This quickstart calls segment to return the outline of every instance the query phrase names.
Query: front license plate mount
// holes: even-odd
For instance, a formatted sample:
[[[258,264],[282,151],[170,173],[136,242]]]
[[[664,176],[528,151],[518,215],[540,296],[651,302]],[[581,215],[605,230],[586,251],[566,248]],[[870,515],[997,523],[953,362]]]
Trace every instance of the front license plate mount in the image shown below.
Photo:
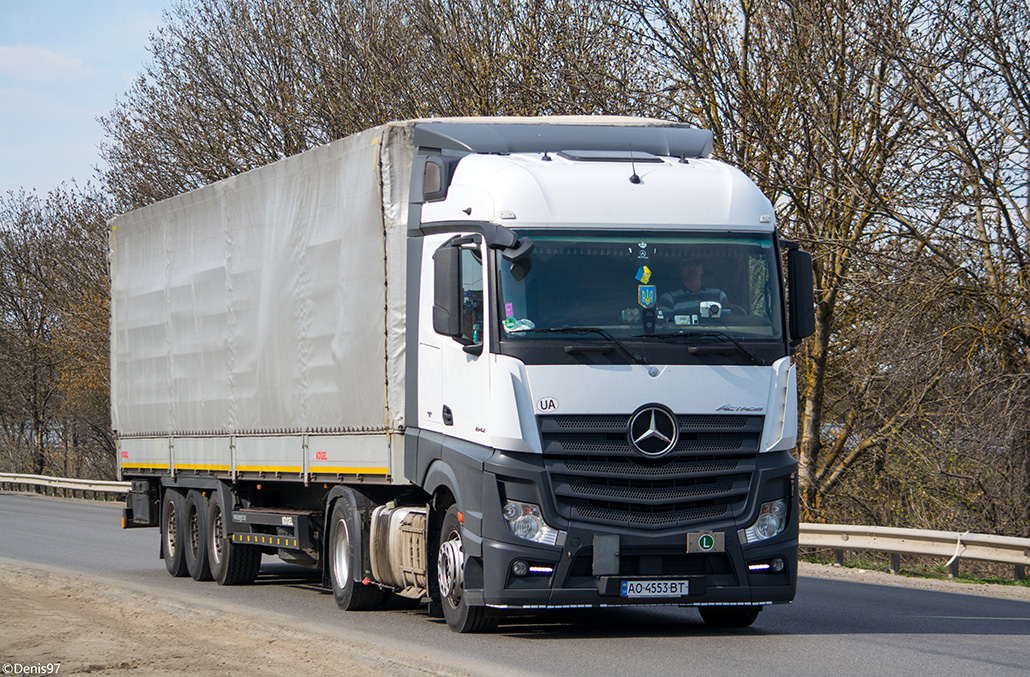
[[[629,591],[637,592],[636,588],[627,587],[626,594],[622,592],[624,587],[631,583],[652,582],[686,582],[685,592],[664,598],[666,601],[673,601],[686,596],[696,598],[704,596],[707,590],[707,582],[704,576],[660,576],[633,578],[628,578],[624,576],[601,576],[596,578],[596,586],[599,594],[605,597],[616,598],[626,601],[646,600],[646,597],[629,597]],[[659,600],[664,599],[658,596]]]
[[[685,579],[679,580],[668,580],[657,579],[653,580],[622,580],[620,596],[626,598],[673,598],[687,596],[689,592],[689,581]]]

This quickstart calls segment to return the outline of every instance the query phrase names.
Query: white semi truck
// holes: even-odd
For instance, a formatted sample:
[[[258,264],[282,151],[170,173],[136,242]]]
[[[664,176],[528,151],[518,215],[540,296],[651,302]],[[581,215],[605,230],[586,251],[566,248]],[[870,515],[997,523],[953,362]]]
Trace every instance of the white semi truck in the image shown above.
[[[122,526],[160,527],[161,553],[170,574],[232,585],[253,582],[265,553],[321,572],[341,608],[374,609],[390,594],[422,599],[457,632],[488,631],[500,618],[528,610],[656,604],[696,606],[707,624],[746,627],[765,605],[792,601],[796,588],[798,509],[796,481],[796,381],[791,349],[814,329],[811,257],[777,235],[773,206],[743,173],[711,158],[712,133],[658,120],[581,117],[417,120],[387,124],[115,218],[110,222],[112,413],[122,478],[133,480]]]

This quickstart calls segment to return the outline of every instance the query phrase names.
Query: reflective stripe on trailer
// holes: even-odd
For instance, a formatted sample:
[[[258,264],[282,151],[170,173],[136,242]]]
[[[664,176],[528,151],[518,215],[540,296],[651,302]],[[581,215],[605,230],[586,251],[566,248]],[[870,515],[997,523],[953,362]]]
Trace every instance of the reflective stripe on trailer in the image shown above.
[[[243,534],[235,533],[231,535],[233,543],[261,545],[288,548],[298,548],[298,539],[296,538],[277,536],[258,534]]]

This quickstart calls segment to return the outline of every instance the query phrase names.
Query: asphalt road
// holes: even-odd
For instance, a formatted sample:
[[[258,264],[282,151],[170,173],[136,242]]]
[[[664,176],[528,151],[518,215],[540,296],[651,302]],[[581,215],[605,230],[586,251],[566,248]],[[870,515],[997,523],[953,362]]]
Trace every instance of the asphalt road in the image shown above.
[[[802,577],[794,604],[767,608],[751,629],[732,631],[707,629],[694,609],[645,608],[581,612],[504,624],[492,635],[455,635],[445,624],[414,608],[348,614],[337,609],[330,594],[306,570],[285,565],[267,556],[257,584],[235,589],[169,577],[158,557],[159,539],[157,529],[120,530],[120,506],[50,499],[29,495],[0,494],[0,557],[66,571],[216,609],[264,616],[344,640],[351,637],[391,651],[402,645],[436,663],[483,675],[684,675],[688,674],[745,675],[1030,675],[1030,602]]]

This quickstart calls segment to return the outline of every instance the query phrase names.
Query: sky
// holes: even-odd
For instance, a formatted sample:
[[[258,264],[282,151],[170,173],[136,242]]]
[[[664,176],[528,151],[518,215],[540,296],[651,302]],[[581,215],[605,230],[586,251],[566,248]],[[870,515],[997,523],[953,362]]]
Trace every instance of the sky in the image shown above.
[[[96,119],[109,113],[124,95],[149,59],[149,37],[163,22],[162,13],[170,8],[173,0],[0,0],[0,195],[23,188],[43,194],[65,182],[75,181],[81,186],[96,178],[95,168],[101,164],[98,148],[105,134]]]

